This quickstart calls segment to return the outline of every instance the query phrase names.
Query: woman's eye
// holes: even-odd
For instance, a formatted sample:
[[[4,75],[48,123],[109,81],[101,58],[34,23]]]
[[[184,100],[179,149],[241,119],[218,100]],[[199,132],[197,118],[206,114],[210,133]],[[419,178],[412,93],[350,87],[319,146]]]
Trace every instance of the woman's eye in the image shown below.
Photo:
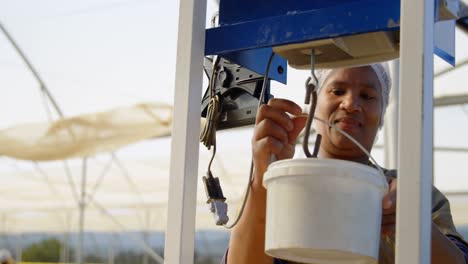
[[[376,97],[367,93],[363,93],[362,95],[361,93],[361,97],[366,100],[371,100],[375,98]]]
[[[345,91],[341,89],[334,89],[331,91],[334,95],[341,96],[339,95],[344,95],[345,93]]]

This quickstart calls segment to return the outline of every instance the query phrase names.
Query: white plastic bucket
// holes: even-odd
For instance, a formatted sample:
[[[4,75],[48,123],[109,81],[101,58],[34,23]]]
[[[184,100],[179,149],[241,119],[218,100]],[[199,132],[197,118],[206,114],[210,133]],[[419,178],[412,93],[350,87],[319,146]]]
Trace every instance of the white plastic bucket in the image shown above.
[[[341,160],[315,159],[295,159],[278,161],[271,164],[264,176],[263,184],[267,189],[267,204],[265,250],[266,254],[278,258],[303,263],[335,264],[344,263],[358,264],[377,263],[379,248],[382,205],[382,198],[388,190],[387,180],[374,168],[353,162]]]

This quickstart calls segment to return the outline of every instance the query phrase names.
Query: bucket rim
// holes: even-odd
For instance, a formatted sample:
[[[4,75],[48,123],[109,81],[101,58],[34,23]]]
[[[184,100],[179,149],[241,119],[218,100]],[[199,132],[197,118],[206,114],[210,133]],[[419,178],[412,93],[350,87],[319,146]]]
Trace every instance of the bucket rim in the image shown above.
[[[346,170],[359,170],[364,173],[357,174],[356,178],[363,180],[377,187],[385,194],[388,190],[389,187],[386,178],[383,178],[377,169],[370,166],[355,162],[346,160],[336,159],[301,158],[297,159],[288,159],[276,161],[270,164],[267,170],[263,176],[263,185],[266,189],[269,182],[280,177],[300,176],[298,174],[294,175],[295,174],[291,171],[304,169],[308,167],[310,169],[318,167],[332,167],[336,168],[339,167],[346,168]],[[290,166],[296,163],[296,166],[292,167]]]

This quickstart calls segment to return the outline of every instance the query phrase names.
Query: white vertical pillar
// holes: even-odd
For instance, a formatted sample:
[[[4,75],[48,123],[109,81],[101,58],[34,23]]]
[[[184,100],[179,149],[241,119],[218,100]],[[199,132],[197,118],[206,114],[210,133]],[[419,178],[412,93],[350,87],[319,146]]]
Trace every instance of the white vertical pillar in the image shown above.
[[[116,236],[113,233],[108,244],[108,264],[114,264],[115,254],[115,248],[117,243],[117,239],[115,239],[111,238]]]
[[[179,17],[178,46],[177,54],[174,111],[174,120],[172,134],[168,213],[167,226],[165,240],[165,264],[193,263],[194,253],[195,222],[199,148],[200,118],[202,90],[203,57],[204,53],[206,10],[206,0],[180,0]]]
[[[62,250],[61,251],[61,258],[63,263],[68,263],[69,259],[70,245],[70,234],[71,230],[72,214],[70,211],[67,211],[64,216],[65,222],[65,231],[63,235],[63,242],[61,246]]]
[[[76,262],[79,264],[83,264],[84,260],[84,228],[85,220],[86,198],[86,187],[87,165],[87,158],[85,157],[82,161],[82,167],[81,196],[79,202],[79,230],[78,237]]]
[[[65,250],[66,252],[65,247],[65,233],[64,231],[63,236],[60,244],[60,248],[59,259],[60,263],[66,263],[65,260],[65,253],[66,255]]]
[[[151,247],[150,240],[150,227],[151,229],[150,222],[150,213],[148,209],[146,208],[144,212],[144,217],[145,215],[144,221],[145,219],[143,234],[142,233],[144,242],[148,247]],[[144,251],[143,255],[142,264],[148,264],[149,262],[149,255],[147,251]]]
[[[22,239],[23,237],[22,233],[18,233],[16,237],[16,250],[15,248],[16,263],[21,263],[22,261],[22,249],[23,243]]]
[[[390,65],[392,83],[392,87],[390,93],[389,99],[389,103],[385,117],[384,128],[384,151],[385,167],[389,169],[394,169],[397,167],[398,147],[398,111],[399,103],[398,105],[399,83],[399,60],[393,60]]]
[[[396,264],[415,263],[430,264],[431,238],[431,192],[433,168],[433,60],[434,40],[433,36],[434,26],[434,0],[401,0],[401,26],[400,71],[399,146],[399,158],[398,162],[399,176],[398,180],[396,250]]]

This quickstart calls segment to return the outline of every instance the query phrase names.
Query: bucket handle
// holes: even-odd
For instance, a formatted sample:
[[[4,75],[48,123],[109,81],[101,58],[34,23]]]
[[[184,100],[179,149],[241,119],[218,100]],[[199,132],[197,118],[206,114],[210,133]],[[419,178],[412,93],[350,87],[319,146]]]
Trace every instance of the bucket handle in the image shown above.
[[[340,133],[351,141],[365,153],[370,159],[374,165],[381,175],[385,178],[385,175],[382,169],[378,164],[376,161],[368,151],[355,139],[350,135],[341,129],[337,126],[329,122],[315,116],[314,115],[313,119],[322,123],[326,124],[326,125],[335,129]]]

